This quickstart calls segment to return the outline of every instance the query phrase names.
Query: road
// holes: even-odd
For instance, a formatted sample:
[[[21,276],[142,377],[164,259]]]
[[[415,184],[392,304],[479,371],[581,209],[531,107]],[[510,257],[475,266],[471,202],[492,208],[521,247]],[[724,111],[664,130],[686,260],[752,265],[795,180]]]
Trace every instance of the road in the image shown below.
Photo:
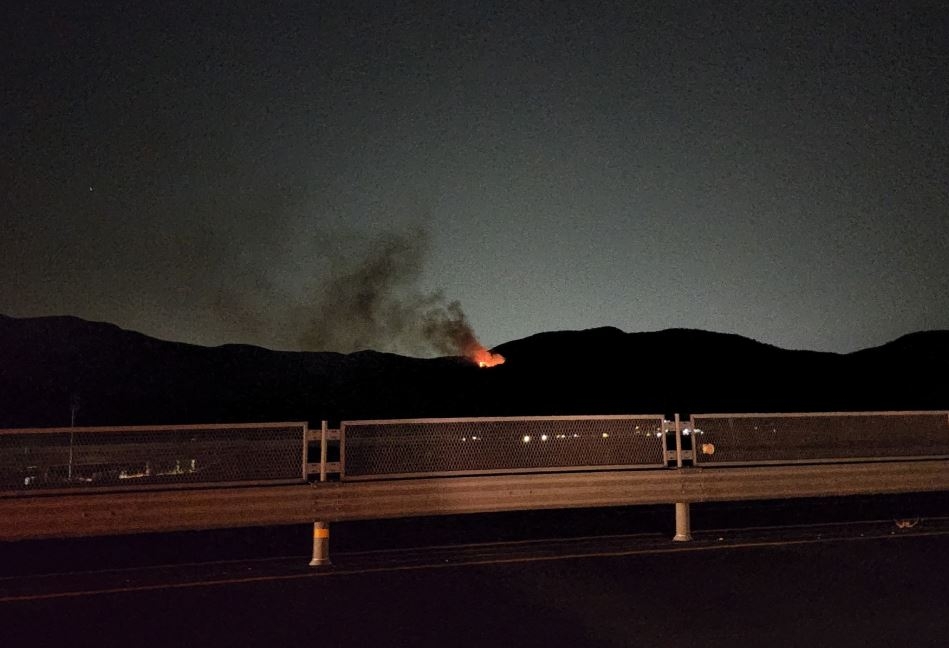
[[[733,528],[697,532],[693,544],[670,543],[667,533],[645,532],[550,538],[522,538],[427,547],[409,546],[394,525],[374,527],[394,532],[393,546],[361,548],[347,541],[328,570],[310,570],[300,555],[257,557],[188,563],[100,567],[74,573],[10,574],[0,580],[0,620],[5,646],[94,645],[292,646],[797,646],[943,646],[949,633],[949,573],[941,567],[949,550],[949,518],[923,518],[912,528],[899,528],[890,520]],[[551,525],[565,519],[550,514]]]

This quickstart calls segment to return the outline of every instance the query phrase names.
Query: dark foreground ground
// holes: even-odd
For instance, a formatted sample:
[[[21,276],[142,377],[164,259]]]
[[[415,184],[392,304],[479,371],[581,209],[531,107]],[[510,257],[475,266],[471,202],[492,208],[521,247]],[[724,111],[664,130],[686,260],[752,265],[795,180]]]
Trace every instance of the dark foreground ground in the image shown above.
[[[529,513],[336,525],[333,530],[334,567],[317,572],[306,568],[306,529],[290,528],[0,545],[0,645],[7,646],[693,646],[945,646],[949,641],[949,525],[944,494],[919,497],[870,498],[695,507],[696,542],[687,545],[670,543],[672,507]],[[900,529],[893,520],[920,516],[915,527]]]

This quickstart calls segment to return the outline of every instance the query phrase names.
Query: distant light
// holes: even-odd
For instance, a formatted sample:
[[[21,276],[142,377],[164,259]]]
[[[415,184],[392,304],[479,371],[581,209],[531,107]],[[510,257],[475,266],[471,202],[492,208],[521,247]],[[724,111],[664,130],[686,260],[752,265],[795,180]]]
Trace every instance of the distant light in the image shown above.
[[[522,442],[524,443],[528,443],[531,441],[531,437],[530,435],[526,435],[522,438]]]
[[[608,438],[609,436],[609,434],[605,432],[603,433],[602,434],[602,438]]]
[[[548,440],[548,436],[546,434],[542,434],[544,435],[541,435],[541,441],[545,441],[544,442]]]
[[[462,437],[461,440],[462,442],[466,442],[467,440],[467,438],[466,437]]]
[[[689,436],[691,432],[689,428],[685,428],[683,431],[683,435],[685,436]]]
[[[577,438],[580,436],[576,433],[572,434],[573,438]]]

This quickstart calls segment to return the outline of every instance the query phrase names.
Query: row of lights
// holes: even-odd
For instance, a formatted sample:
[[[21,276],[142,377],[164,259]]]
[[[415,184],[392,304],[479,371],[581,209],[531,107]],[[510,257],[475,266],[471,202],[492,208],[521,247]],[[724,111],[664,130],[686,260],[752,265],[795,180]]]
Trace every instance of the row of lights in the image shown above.
[[[692,430],[687,428],[682,431],[683,436],[689,436],[693,434],[698,435],[705,434],[702,430],[696,429]],[[574,433],[572,435],[562,434],[555,435],[556,439],[580,438],[580,434]],[[482,437],[473,435],[469,437],[462,437],[461,442],[474,441],[481,441]],[[521,438],[523,443],[529,443],[535,438],[530,435],[525,435]],[[538,437],[541,442],[545,442],[549,440],[551,436],[543,434]],[[601,434],[601,438],[609,438],[610,434],[605,432]],[[656,432],[655,435],[658,439],[662,437],[662,432]]]
[[[575,433],[571,435],[563,434],[558,434],[553,437],[557,439],[580,438],[579,434]],[[473,435],[469,437],[467,436],[461,438],[461,442],[474,441],[478,441],[482,440],[482,437]],[[535,438],[530,435],[525,435],[521,438],[523,443],[529,443]],[[548,441],[551,437],[546,434],[539,435],[539,440],[543,442]],[[609,433],[601,433],[601,438],[609,438]]]
[[[570,436],[563,434],[556,434],[556,439],[579,438],[580,434],[575,433]],[[530,443],[534,438],[530,435],[525,435],[521,438],[523,443]],[[538,438],[542,442],[546,442],[550,438],[547,434],[543,434]],[[604,432],[601,435],[602,438],[609,438],[609,434]]]

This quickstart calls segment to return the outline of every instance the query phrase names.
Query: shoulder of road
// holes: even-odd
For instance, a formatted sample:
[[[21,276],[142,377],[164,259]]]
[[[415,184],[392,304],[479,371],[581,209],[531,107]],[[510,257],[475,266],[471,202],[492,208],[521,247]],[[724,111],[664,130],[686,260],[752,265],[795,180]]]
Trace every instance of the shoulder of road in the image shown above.
[[[24,601],[93,596],[97,595],[186,588],[219,587],[275,581],[324,578],[340,578],[365,573],[453,568],[462,569],[467,566],[571,560],[595,560],[599,558],[683,552],[739,551],[820,543],[839,543],[889,539],[896,540],[949,534],[949,517],[811,525],[710,530],[694,533],[691,542],[672,542],[668,536],[657,534],[608,535],[565,539],[560,538],[351,552],[334,554],[331,566],[309,568],[304,556],[287,556],[249,560],[234,560],[85,571],[0,578],[0,603],[6,604]]]

